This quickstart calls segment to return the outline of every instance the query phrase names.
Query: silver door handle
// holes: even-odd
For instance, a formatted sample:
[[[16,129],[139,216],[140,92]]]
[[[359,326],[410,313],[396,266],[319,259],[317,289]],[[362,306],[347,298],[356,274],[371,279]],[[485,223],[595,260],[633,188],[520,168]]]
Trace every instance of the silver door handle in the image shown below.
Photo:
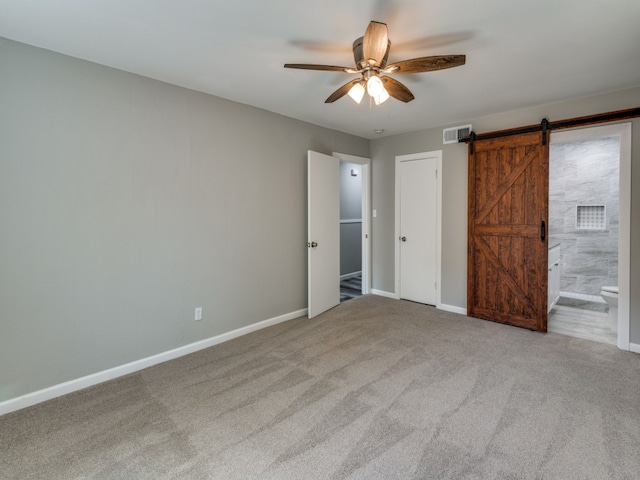
[[[407,240],[406,236],[403,236],[400,238],[402,242],[406,242]]]
[[[307,247],[310,248],[308,247],[312,248],[316,248],[318,246],[317,242],[307,242]]]

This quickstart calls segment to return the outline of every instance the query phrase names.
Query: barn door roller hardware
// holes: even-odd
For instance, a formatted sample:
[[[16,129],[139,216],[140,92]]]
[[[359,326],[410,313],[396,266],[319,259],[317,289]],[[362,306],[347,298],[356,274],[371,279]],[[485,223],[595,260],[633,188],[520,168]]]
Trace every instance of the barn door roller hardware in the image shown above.
[[[587,116],[551,122],[546,118],[542,120],[540,124],[480,134],[471,131],[468,137],[463,138],[458,141],[461,143],[470,143],[469,151],[471,155],[474,153],[474,142],[480,140],[510,136],[541,131],[542,133],[542,145],[547,145],[549,131],[603,123],[631,119],[640,117],[640,107],[628,109]]]
[[[547,131],[549,127],[549,122],[546,118],[541,121],[541,126],[540,126],[542,133],[542,145],[547,145]]]

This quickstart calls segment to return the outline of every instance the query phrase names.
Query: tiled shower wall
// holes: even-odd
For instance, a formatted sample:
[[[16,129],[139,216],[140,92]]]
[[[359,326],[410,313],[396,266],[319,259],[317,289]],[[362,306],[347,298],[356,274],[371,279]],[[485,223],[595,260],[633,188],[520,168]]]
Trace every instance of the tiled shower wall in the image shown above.
[[[549,191],[549,246],[561,243],[561,291],[594,295],[599,295],[602,285],[618,285],[619,188],[619,139],[615,137],[565,143],[551,143],[550,148]],[[576,228],[576,209],[578,205],[605,205],[606,211],[604,230],[580,230]]]

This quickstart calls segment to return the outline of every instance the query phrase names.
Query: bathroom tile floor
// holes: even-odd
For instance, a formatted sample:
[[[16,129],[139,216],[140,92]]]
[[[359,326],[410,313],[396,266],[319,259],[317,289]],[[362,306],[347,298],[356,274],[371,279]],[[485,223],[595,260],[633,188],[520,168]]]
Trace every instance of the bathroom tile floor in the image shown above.
[[[606,324],[607,313],[582,309],[560,305],[556,305],[549,314],[548,319],[548,331],[576,337],[589,340],[616,345],[617,343],[617,332],[608,327]]]

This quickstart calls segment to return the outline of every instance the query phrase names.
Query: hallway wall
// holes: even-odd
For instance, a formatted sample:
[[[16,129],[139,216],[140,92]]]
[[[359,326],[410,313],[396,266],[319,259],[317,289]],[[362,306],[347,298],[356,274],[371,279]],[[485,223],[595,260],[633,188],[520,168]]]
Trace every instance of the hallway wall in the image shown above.
[[[340,276],[362,271],[362,166],[358,164],[340,161]],[[351,174],[352,169],[356,173],[356,177]]]

